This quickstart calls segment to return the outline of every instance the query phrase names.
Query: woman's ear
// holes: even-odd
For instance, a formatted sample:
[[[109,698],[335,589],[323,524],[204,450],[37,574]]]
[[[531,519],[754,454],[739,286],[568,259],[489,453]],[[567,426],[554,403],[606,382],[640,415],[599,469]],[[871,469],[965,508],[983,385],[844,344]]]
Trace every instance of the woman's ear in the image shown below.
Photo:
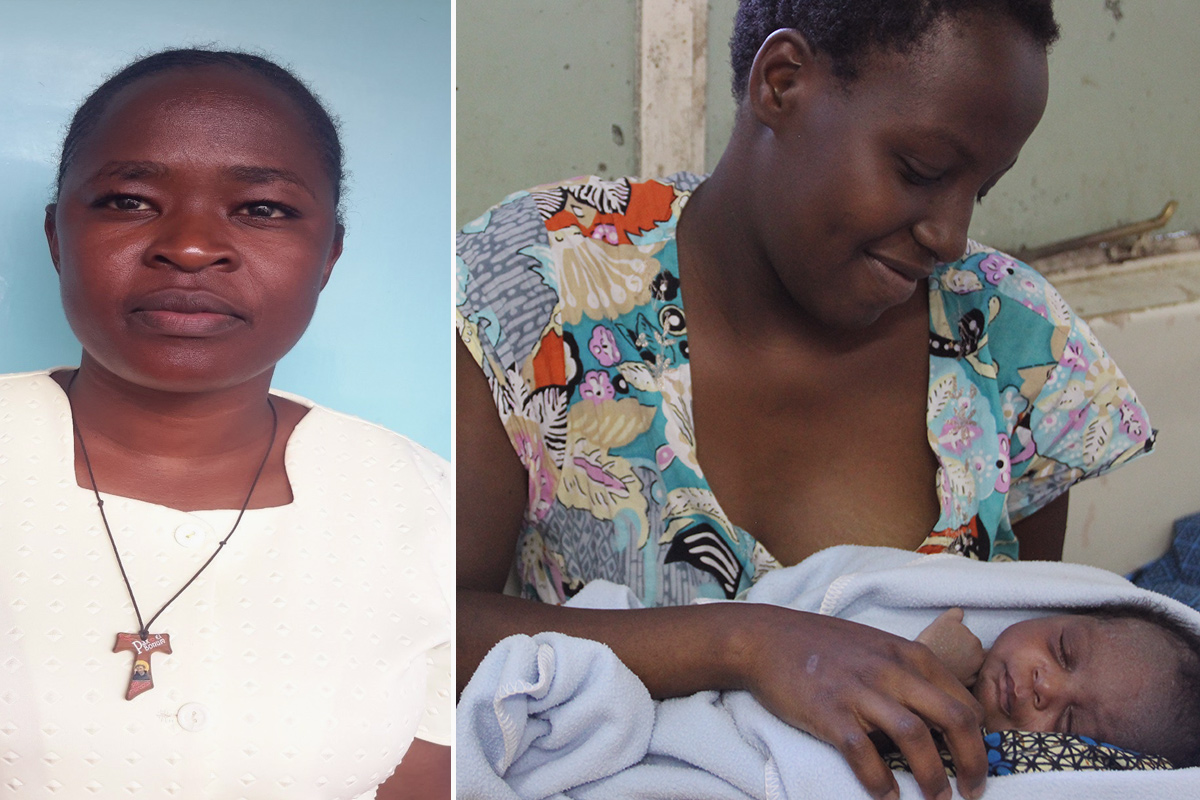
[[[45,209],[44,229],[53,265],[56,271],[59,272],[59,251],[55,216],[56,214],[56,204],[48,204]]]
[[[797,29],[786,28],[775,31],[768,36],[756,54],[748,79],[747,102],[754,116],[764,125],[773,129],[800,104],[808,99],[819,77],[826,71],[803,35]]]
[[[319,289],[323,290],[327,284],[336,263],[343,251],[345,229],[343,224],[338,223],[335,228],[334,237],[329,254],[322,276]]]

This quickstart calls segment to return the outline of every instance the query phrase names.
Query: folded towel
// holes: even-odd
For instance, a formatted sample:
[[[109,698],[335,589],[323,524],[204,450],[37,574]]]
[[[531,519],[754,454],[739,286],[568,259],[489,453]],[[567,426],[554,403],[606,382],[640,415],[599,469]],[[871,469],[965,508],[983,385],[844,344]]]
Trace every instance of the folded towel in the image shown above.
[[[458,707],[456,753],[458,797],[497,800],[504,798],[555,797],[576,786],[608,776],[640,761],[646,754],[654,719],[654,704],[641,681],[620,662],[606,645],[550,632],[536,637],[511,637],[498,644],[481,665]]]

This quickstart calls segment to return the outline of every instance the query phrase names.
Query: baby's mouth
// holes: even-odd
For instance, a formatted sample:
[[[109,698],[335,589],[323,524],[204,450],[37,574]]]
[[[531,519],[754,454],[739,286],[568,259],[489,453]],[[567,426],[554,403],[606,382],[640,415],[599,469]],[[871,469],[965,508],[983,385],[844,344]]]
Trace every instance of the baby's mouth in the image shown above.
[[[1013,699],[1015,695],[1015,683],[1006,665],[1005,666],[1001,682],[1001,705],[1005,715],[1011,719],[1012,713]]]

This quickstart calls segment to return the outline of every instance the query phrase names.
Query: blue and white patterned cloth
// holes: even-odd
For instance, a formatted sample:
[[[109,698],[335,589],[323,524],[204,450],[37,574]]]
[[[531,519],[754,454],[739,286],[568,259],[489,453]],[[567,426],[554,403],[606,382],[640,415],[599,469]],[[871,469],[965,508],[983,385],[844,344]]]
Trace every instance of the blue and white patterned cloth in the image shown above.
[[[1135,571],[1129,578],[1135,585],[1164,594],[1196,609],[1200,609],[1200,513],[1179,519],[1175,523],[1175,535],[1172,545],[1166,554]]]

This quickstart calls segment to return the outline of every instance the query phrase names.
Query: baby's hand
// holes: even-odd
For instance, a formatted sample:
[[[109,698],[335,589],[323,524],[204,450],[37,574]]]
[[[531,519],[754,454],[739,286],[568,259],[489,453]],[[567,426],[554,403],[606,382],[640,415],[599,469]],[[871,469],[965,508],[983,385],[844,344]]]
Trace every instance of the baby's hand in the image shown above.
[[[964,686],[971,687],[974,683],[984,659],[984,652],[980,640],[963,625],[962,621],[964,613],[961,608],[951,608],[944,612],[916,637],[916,641],[928,647],[933,653]]]

